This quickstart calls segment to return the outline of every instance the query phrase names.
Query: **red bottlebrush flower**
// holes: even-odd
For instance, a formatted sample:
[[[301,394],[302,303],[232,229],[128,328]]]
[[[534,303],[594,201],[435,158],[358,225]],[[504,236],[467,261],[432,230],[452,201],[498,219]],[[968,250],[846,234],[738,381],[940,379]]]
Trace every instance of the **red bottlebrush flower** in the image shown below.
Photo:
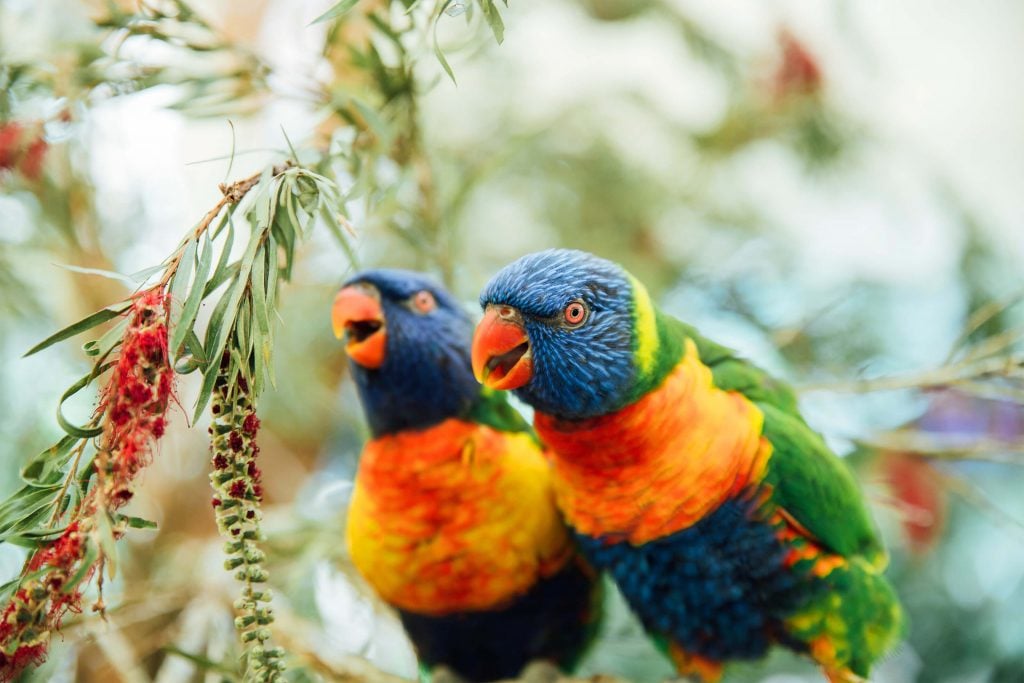
[[[23,176],[28,179],[34,181],[38,180],[42,175],[43,164],[46,152],[48,148],[48,144],[41,136],[32,142],[25,151],[19,165],[19,169]]]
[[[253,437],[257,434],[261,424],[259,419],[255,413],[251,413],[244,418],[243,426],[243,430],[248,436]]]
[[[222,470],[228,467],[228,462],[224,455],[220,454],[216,454],[213,459],[212,462],[216,470]]]
[[[775,96],[780,99],[788,96],[812,94],[819,91],[823,84],[823,75],[817,60],[807,49],[803,43],[788,29],[781,29],[777,35],[781,53],[781,59],[773,78],[773,88]]]
[[[245,445],[242,437],[236,430],[229,433],[229,447],[236,453],[241,451]]]
[[[894,498],[899,502],[902,515],[902,525],[911,551],[918,555],[923,555],[932,549],[941,535],[945,522],[947,503],[947,496],[940,477],[928,460],[914,455],[897,452],[888,452],[883,455],[882,466]]]
[[[14,168],[19,154],[19,144],[22,132],[22,127],[17,122],[10,122],[0,126],[0,170],[8,170]]]
[[[76,587],[69,589],[73,577],[86,582],[98,565],[83,565],[96,515],[106,515],[132,498],[132,480],[151,455],[153,442],[162,436],[166,427],[164,416],[171,396],[173,371],[167,358],[166,297],[161,289],[155,288],[137,295],[128,313],[128,326],[122,339],[120,356],[103,393],[98,411],[105,419],[103,442],[98,449],[96,464],[100,476],[79,507],[76,517],[59,537],[36,550],[26,565],[30,572],[43,572],[40,576],[24,580],[0,616],[0,683],[14,679],[25,666],[42,660],[51,632],[59,628],[64,613],[81,610],[81,592]],[[0,144],[11,135],[7,127],[3,127]]]
[[[16,122],[10,122],[0,126],[0,170],[18,170],[27,180],[36,181],[42,176],[42,166],[48,144],[43,137],[41,124],[34,124],[28,127]]]
[[[240,479],[233,482],[232,483],[229,490],[230,495],[235,498],[243,498],[245,495],[247,487],[245,481]]]
[[[216,497],[212,497],[211,502],[211,506],[215,508],[219,507],[222,505],[222,501],[218,498]]]
[[[121,492],[128,490],[128,481],[148,459],[152,442],[163,436],[167,426],[163,416],[167,409],[173,386],[173,373],[167,353],[166,296],[161,289],[155,288],[138,295],[129,313],[130,321],[122,342],[120,357],[111,379],[106,388],[101,408],[118,430],[111,436],[109,445],[111,478],[106,484],[108,498],[114,497],[116,506],[128,500]]]
[[[15,650],[13,654],[8,655],[0,651],[0,672],[11,671],[18,672],[30,665],[40,665],[45,659],[46,647],[45,643],[37,643],[30,645],[24,645]]]

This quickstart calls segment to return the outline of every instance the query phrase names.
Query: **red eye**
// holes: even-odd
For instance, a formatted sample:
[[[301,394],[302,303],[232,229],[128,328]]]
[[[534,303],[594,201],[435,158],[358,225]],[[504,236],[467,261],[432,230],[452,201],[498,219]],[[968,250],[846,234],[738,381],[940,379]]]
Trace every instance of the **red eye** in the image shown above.
[[[578,325],[584,322],[587,314],[587,309],[583,303],[578,301],[573,301],[565,308],[564,315],[565,321],[570,325]]]
[[[432,311],[436,308],[436,301],[432,293],[426,290],[422,290],[414,295],[412,298],[412,302],[415,309],[421,313],[428,313]]]

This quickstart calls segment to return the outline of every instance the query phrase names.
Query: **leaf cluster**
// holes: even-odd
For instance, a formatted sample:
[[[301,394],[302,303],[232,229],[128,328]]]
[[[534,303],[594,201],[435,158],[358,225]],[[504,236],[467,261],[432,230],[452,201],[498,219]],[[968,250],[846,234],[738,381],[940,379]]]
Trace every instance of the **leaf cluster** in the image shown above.
[[[204,382],[193,413],[196,420],[208,404],[217,375],[225,368],[233,381],[245,381],[257,396],[268,381],[272,383],[273,321],[277,314],[279,283],[291,279],[297,245],[306,238],[315,223],[322,222],[352,257],[335,184],[326,177],[300,167],[282,165],[223,188],[225,196],[187,236],[164,263],[131,276],[89,268],[92,274],[141,284],[159,275],[171,298],[169,317],[169,353],[179,375],[200,371]],[[96,440],[103,432],[102,415],[97,413],[81,425],[64,416],[63,403],[103,378],[114,363],[128,320],[131,297],[84,317],[49,336],[25,353],[30,356],[78,335],[118,320],[104,333],[82,345],[85,353],[94,360],[91,370],[66,389],[57,407],[57,420],[65,434],[57,443],[28,460],[21,470],[22,486],[0,505],[0,541],[33,548],[61,533],[67,514],[83,500],[92,483],[93,459],[101,446]],[[204,302],[214,306],[204,331],[196,329],[200,309]]]

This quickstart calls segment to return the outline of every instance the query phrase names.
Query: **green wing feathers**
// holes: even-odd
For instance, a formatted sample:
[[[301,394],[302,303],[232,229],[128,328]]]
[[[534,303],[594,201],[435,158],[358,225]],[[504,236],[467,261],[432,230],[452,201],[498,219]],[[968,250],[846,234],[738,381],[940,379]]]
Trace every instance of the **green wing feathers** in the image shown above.
[[[887,561],[885,551],[879,540],[856,481],[845,463],[835,455],[805,422],[799,413],[795,395],[788,386],[754,365],[738,357],[734,351],[702,337],[692,328],[680,322],[679,331],[694,340],[702,361],[711,369],[715,385],[724,390],[739,392],[756,404],[764,414],[764,434],[774,447],[765,480],[773,487],[773,500],[796,521],[833,552],[846,557],[862,556],[873,566],[883,569]]]
[[[790,387],[749,362],[737,356],[733,350],[701,336],[694,328],[676,320],[680,333],[691,339],[697,348],[701,361],[711,369],[714,382],[717,387],[729,391],[738,391],[755,403],[767,403],[795,416],[800,419],[795,395]]]
[[[860,556],[876,568],[883,569],[887,563],[887,557],[865,505],[857,483],[849,468],[824,444],[823,440],[800,419],[782,412],[770,404],[758,403],[764,414],[764,434],[774,448],[765,479],[773,488],[772,499],[831,551],[848,558]]]

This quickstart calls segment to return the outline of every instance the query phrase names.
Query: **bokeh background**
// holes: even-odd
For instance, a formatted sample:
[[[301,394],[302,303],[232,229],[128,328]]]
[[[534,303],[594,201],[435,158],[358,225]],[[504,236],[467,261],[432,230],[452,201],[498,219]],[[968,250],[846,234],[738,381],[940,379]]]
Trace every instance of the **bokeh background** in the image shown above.
[[[330,173],[345,194],[359,266],[407,266],[432,271],[474,310],[476,293],[495,270],[523,253],[552,246],[575,246],[618,260],[648,285],[664,308],[796,384],[808,419],[856,469],[893,555],[891,573],[911,618],[910,637],[877,671],[877,682],[1024,682],[1024,345],[1024,95],[1018,72],[1024,56],[1024,6],[1011,0],[933,1],[551,0],[499,5],[505,40],[499,46],[478,5],[466,0],[439,5],[363,0],[337,21],[310,23],[334,4],[327,0],[203,0],[147,3],[56,0],[0,0],[0,496],[16,490],[20,464],[60,436],[53,413],[60,393],[89,367],[79,339],[23,360],[22,353],[51,331],[126,295],[130,286],[61,266],[135,272],[161,262],[220,196],[218,186],[293,155]],[[366,430],[328,319],[333,292],[356,266],[324,230],[301,246],[294,281],[281,291],[275,364],[279,385],[260,401],[261,441],[277,637],[303,667],[295,679],[330,679],[369,662],[398,676],[413,677],[416,662],[393,617],[368,594],[346,563],[342,533],[345,504]],[[34,680],[219,681],[216,664],[235,651],[230,609],[234,593],[211,512],[205,422],[192,426],[179,410],[128,511],[158,522],[158,531],[133,531],[121,544],[120,572],[105,588],[109,618],[73,614]],[[612,603],[604,632],[583,670],[647,682],[671,675],[620,603]],[[730,669],[728,681],[818,681],[811,664],[779,652],[767,662]],[[0,543],[0,579],[18,575],[26,550]],[[179,380],[178,400],[189,409],[199,388],[192,375]],[[86,415],[96,397],[81,397],[67,411]]]

